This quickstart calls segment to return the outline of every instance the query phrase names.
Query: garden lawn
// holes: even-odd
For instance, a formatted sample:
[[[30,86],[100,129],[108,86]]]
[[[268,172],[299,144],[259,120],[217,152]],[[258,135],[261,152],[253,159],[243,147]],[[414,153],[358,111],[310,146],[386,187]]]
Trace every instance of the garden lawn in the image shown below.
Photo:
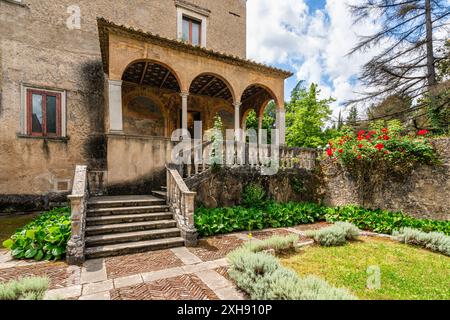
[[[359,298],[366,300],[450,300],[450,258],[446,256],[415,247],[379,238],[363,238],[359,241],[339,247],[324,247],[314,246],[306,248],[300,253],[294,255],[282,257],[281,260],[283,265],[294,270],[301,275],[316,275],[326,280],[334,286],[347,288]],[[367,290],[367,282],[368,276],[367,269],[371,266],[379,266],[381,270],[381,288],[376,290]]]

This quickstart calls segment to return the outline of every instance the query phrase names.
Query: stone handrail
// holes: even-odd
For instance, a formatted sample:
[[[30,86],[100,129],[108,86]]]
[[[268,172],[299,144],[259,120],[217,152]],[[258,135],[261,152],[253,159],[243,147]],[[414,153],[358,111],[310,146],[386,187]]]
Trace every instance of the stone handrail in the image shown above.
[[[194,205],[196,193],[189,190],[178,170],[166,166],[167,176],[167,202],[175,216],[176,221],[187,246],[197,246],[198,236],[194,221],[194,215],[195,205]]]
[[[86,220],[87,202],[89,197],[88,186],[88,173],[87,166],[76,166],[72,192],[68,197],[71,208],[71,238],[68,243],[67,248],[67,262],[71,265],[78,265],[83,263],[85,259],[84,253],[85,239],[85,230]]]
[[[272,145],[252,143],[237,143],[231,144],[232,148],[227,148],[228,144],[224,143],[221,150],[222,154],[223,164],[231,166],[242,165],[246,165],[251,167],[260,168],[268,165],[273,161],[272,156],[279,159],[279,167],[282,169],[298,169],[315,170],[318,152],[316,149],[306,148],[292,148],[280,145],[278,154],[274,154],[276,151]],[[194,164],[194,156],[191,149],[192,158],[191,163],[186,165],[186,170],[180,174],[186,178],[199,173],[205,171],[205,166],[209,164],[211,157],[211,144],[202,145],[210,148],[204,148],[201,160],[202,164]]]

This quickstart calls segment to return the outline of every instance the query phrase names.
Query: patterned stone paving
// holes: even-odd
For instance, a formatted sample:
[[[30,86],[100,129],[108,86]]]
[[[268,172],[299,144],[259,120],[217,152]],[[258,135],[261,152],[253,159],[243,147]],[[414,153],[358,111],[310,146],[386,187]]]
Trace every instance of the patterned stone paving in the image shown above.
[[[209,238],[200,240],[197,247],[193,248],[188,248],[190,251],[204,261],[211,261],[221,259],[226,257],[229,252],[230,252],[244,243],[244,241],[234,236],[217,236]]]
[[[125,256],[113,257],[105,259],[107,273],[109,279],[113,279],[132,275],[142,273],[178,267],[183,265],[182,261],[170,250],[163,250],[159,251],[149,252],[138,254],[127,255]]]
[[[57,263],[51,263],[39,264],[1,269],[0,270],[0,282],[5,282],[16,279],[33,276],[42,277],[48,277],[50,280],[50,289],[64,288],[65,287],[80,284],[80,272],[79,268],[68,267],[65,263],[61,262]]]
[[[120,289],[115,289],[110,291],[111,296],[111,300],[218,300],[218,298],[214,292],[210,289],[196,276],[191,274],[165,279]]]
[[[225,300],[244,299],[249,298],[243,293],[236,289],[228,274],[228,264],[225,258],[227,254],[249,240],[263,240],[275,235],[284,236],[294,233],[299,235],[301,242],[304,238],[302,231],[327,227],[328,223],[316,223],[318,224],[290,228],[272,229],[254,232],[250,238],[246,232],[222,236],[218,236],[200,240],[198,248],[179,248],[88,261],[81,267],[68,266],[64,263],[28,262],[13,260],[7,255],[0,255],[0,283],[26,276],[48,276],[51,281],[51,290],[47,292],[47,299],[55,298],[75,300],[161,300],[165,299],[174,300],[210,300],[221,299]]]

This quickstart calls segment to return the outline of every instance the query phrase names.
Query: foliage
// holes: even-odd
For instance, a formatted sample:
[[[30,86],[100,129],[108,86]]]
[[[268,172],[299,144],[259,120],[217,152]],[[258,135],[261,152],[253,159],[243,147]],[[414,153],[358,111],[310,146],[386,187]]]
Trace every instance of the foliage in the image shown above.
[[[49,286],[49,279],[44,277],[30,277],[17,280],[13,280],[7,283],[0,283],[0,300],[43,300],[45,294]]]
[[[421,102],[427,106],[426,112],[431,128],[435,134],[445,134],[450,132],[450,80],[437,85],[432,89],[430,93],[425,94],[422,99]]]
[[[319,100],[320,90],[316,84],[312,84],[307,91],[300,83],[293,91],[291,95],[291,100],[286,106],[286,141],[289,146],[294,147],[307,147],[316,148],[320,146],[324,146],[326,142],[325,134],[322,129],[332,114],[330,104],[335,100],[331,98]]]
[[[210,164],[213,166],[219,165],[223,163],[223,155],[221,151],[222,150],[223,142],[223,125],[222,120],[219,114],[217,114],[214,118],[214,122],[212,140],[212,147]]]
[[[274,250],[279,253],[295,249],[295,246],[299,239],[298,235],[293,234],[288,236],[283,237],[279,236],[274,236],[270,238],[263,241],[250,241],[244,244],[242,248],[248,251],[255,253],[268,250]]]
[[[288,227],[303,224],[313,223],[324,218],[325,209],[316,204],[310,203],[296,203],[292,202],[286,203],[278,203],[270,202],[263,208],[247,208],[243,207],[223,208],[209,209],[202,207],[196,209],[195,214],[195,222],[197,230],[201,236],[210,236],[218,234],[225,234],[237,231],[242,231],[261,230],[265,228],[273,228]]]
[[[356,240],[359,236],[359,229],[354,225],[350,223],[346,222],[337,222],[332,226],[325,228],[317,230],[306,232],[307,236],[313,238],[318,243],[323,246],[337,246],[344,245],[347,241]]]
[[[352,223],[360,229],[373,231],[378,233],[391,234],[395,231],[407,227],[418,229],[427,232],[435,231],[450,235],[450,221],[445,221],[426,219],[417,219],[406,215],[400,212],[393,212],[386,210],[376,209],[378,210],[370,210],[360,207],[352,205],[349,205],[344,207],[328,208],[326,209],[326,221],[333,223],[339,221],[344,221]]]
[[[272,136],[272,130],[275,126],[276,120],[276,106],[274,101],[271,101],[265,108],[263,117],[262,122],[262,129],[267,131],[267,143],[270,144]],[[258,114],[253,110],[249,112],[246,121],[246,129],[254,129],[257,133],[258,129]]]
[[[346,121],[348,126],[355,127],[357,126],[358,116],[358,110],[356,106],[354,105],[352,106],[351,106],[348,117],[347,116],[347,121]]]
[[[243,205],[247,207],[260,208],[264,207],[266,203],[266,193],[263,187],[259,185],[255,184],[251,184],[247,186],[246,186],[243,193],[242,197],[243,201]]]
[[[364,65],[360,78],[362,82],[368,89],[362,100],[367,101],[379,100],[391,95],[406,96],[413,98],[418,97],[429,91],[437,82],[436,69],[437,63],[446,57],[435,49],[442,47],[448,40],[446,36],[438,37],[439,33],[447,34],[445,19],[448,17],[448,0],[364,0],[350,6],[356,22],[379,21],[380,27],[371,34],[361,34],[360,42],[350,53],[365,52],[375,47],[382,47],[381,51],[375,55]]]
[[[338,160],[342,164],[348,167],[355,167],[363,163],[372,164],[379,168],[383,165],[392,170],[403,172],[412,168],[418,164],[434,164],[438,162],[438,158],[432,143],[428,138],[429,132],[425,130],[419,131],[416,135],[403,136],[400,134],[403,128],[398,120],[393,120],[388,122],[388,127],[382,127],[383,121],[371,123],[372,130],[368,132],[362,130],[356,135],[351,131],[347,131],[339,138],[328,142],[329,146],[326,152],[330,158]]]
[[[404,228],[399,231],[394,232],[394,236],[397,241],[407,244],[417,245],[433,251],[442,253],[445,255],[450,256],[450,236],[443,234],[445,233],[435,232],[427,233],[422,231],[410,228]]]
[[[17,259],[34,259],[38,261],[43,260],[60,260],[66,252],[67,243],[71,235],[71,229],[70,208],[59,208],[42,214],[36,219],[22,228],[17,230],[15,234],[9,239],[3,242],[3,246],[11,250],[12,256]]]
[[[399,120],[402,124],[406,124],[408,119],[405,111],[412,110],[412,99],[408,97],[405,97],[397,95],[392,95],[387,97],[379,104],[375,104],[368,108],[367,112],[368,120],[373,121],[379,119],[384,123],[383,127],[387,126],[387,121],[395,119],[395,120]]]
[[[313,275],[325,280],[334,286],[347,288],[361,300],[450,300],[450,293],[448,283],[450,276],[450,261],[449,257],[412,246],[408,246],[388,239],[375,237],[362,237],[358,240],[343,246],[332,247],[312,246],[302,249],[300,254],[283,255],[280,260],[283,266],[295,270],[297,274],[301,276]],[[381,273],[381,286],[377,288],[377,268]],[[369,283],[373,289],[367,288]]]
[[[347,290],[334,288],[324,281],[313,277],[301,278],[295,273],[281,266],[277,259],[273,256],[259,251],[271,249],[277,251],[281,249],[284,250],[289,246],[293,246],[293,238],[290,237],[284,241],[280,238],[267,240],[259,242],[255,245],[247,244],[242,247],[235,250],[228,255],[228,259],[231,265],[230,276],[240,288],[249,294],[251,299],[256,300],[345,300],[356,299]]]

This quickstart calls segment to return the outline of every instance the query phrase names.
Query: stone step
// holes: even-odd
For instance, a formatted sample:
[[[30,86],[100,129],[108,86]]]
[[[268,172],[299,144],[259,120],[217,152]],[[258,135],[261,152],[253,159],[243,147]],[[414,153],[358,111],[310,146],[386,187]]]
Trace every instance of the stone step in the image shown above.
[[[184,239],[178,237],[170,238],[126,243],[107,245],[86,248],[85,252],[86,258],[90,259],[99,258],[122,255],[164,249],[184,246]]]
[[[173,228],[177,226],[176,221],[174,220],[163,220],[159,221],[137,222],[130,223],[113,224],[94,226],[90,226],[86,227],[86,236],[103,235],[117,233],[131,232],[149,230],[162,229]]]
[[[152,194],[156,197],[163,198],[161,199],[166,199],[167,193],[166,191],[152,191]]]
[[[137,197],[129,196],[124,197],[95,197],[90,199],[88,203],[88,207],[92,209],[97,208],[104,208],[127,207],[153,206],[160,205],[164,205],[166,204],[164,200],[153,196],[135,196]]]
[[[163,212],[159,213],[146,213],[140,214],[118,215],[100,216],[90,217],[88,216],[86,221],[88,226],[92,226],[110,224],[115,224],[137,222],[150,221],[169,220],[173,219],[173,214],[170,212]]]
[[[134,232],[120,233],[105,235],[91,236],[86,238],[86,246],[89,247],[106,245],[113,244],[132,242],[153,240],[158,239],[180,237],[180,230],[177,228],[171,228],[167,229],[161,229],[141,231]]]
[[[88,217],[97,216],[119,215],[132,214],[156,213],[165,212],[169,211],[169,206],[165,205],[154,205],[150,206],[145,206],[125,207],[103,208],[98,208],[88,209]]]

